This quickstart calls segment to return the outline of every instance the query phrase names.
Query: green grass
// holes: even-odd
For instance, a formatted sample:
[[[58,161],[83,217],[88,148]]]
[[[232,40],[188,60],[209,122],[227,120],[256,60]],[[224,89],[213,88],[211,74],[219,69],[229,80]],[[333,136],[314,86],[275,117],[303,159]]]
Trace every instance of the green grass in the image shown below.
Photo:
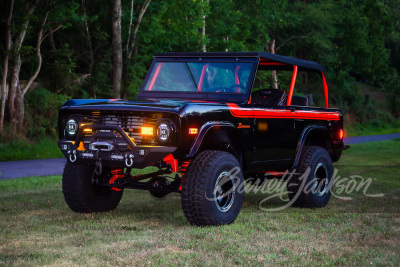
[[[111,212],[95,214],[78,214],[69,210],[63,199],[60,176],[30,178],[0,181],[0,265],[126,265],[175,265],[195,266],[210,265],[214,266],[245,265],[333,265],[385,265],[400,266],[400,141],[386,141],[351,146],[336,165],[340,176],[360,175],[366,178],[370,177],[375,180],[367,192],[371,194],[384,193],[384,197],[376,198],[366,197],[361,191],[350,194],[351,199],[332,198],[328,206],[321,209],[312,209],[289,208],[280,212],[267,212],[259,209],[259,204],[266,196],[260,193],[246,193],[241,212],[234,224],[220,227],[195,227],[188,224],[181,209],[180,196],[174,193],[161,200],[153,199],[146,191],[126,190],[118,208]],[[278,207],[284,203],[274,198],[262,207]]]
[[[344,125],[345,131],[346,136],[350,137],[351,136],[359,136],[374,135],[389,134],[396,133],[400,133],[400,120],[398,120],[398,121],[392,124],[387,124],[378,125],[374,122],[369,122],[361,124],[360,123],[356,123],[352,125]]]
[[[25,160],[38,159],[57,158],[64,157],[57,145],[57,140],[50,138],[44,138],[37,142],[29,142],[19,139],[15,139],[9,142],[5,143],[0,143],[0,161],[4,161]]]

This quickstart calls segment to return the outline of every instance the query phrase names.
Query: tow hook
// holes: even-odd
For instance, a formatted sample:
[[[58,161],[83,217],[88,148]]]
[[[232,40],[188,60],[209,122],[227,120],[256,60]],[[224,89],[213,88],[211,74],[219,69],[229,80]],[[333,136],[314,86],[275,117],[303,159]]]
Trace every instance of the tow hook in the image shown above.
[[[72,163],[76,161],[77,157],[76,156],[76,150],[73,150],[71,154],[71,151],[68,151],[69,155],[70,153],[69,159],[71,163],[72,161]]]
[[[134,155],[132,154],[125,154],[125,163],[128,168],[132,167],[133,163],[133,161]]]

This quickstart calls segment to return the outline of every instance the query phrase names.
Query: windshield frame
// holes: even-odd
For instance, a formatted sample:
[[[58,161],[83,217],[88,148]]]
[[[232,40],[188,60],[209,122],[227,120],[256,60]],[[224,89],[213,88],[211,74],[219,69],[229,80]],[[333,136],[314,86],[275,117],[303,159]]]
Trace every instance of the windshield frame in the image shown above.
[[[249,98],[253,84],[257,67],[259,61],[258,57],[205,57],[155,57],[148,71],[145,79],[142,85],[137,98],[142,99],[160,98],[167,99],[192,99],[197,100],[228,101],[247,101]],[[203,91],[195,92],[171,91],[145,91],[146,86],[155,67],[159,62],[172,62],[195,63],[201,63],[205,62],[210,63],[252,63],[250,70],[248,81],[244,92],[240,93],[216,92],[201,92]]]

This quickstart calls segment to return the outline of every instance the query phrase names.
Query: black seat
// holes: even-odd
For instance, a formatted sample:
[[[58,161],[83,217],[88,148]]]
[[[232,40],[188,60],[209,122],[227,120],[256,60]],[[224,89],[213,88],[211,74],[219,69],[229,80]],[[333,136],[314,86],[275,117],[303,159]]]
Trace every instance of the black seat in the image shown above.
[[[281,104],[285,97],[285,93],[283,90],[277,89],[261,89],[263,90],[256,91],[251,94],[251,99],[252,103],[256,105],[269,106],[276,106]]]
[[[308,106],[308,98],[306,97],[296,96],[292,96],[292,100],[291,105],[300,106]],[[285,96],[283,102],[282,100],[281,105],[286,105],[287,100],[287,96]]]
[[[291,105],[292,103],[292,105],[303,106],[308,106],[308,98],[306,97],[297,96],[293,96],[292,99]]]

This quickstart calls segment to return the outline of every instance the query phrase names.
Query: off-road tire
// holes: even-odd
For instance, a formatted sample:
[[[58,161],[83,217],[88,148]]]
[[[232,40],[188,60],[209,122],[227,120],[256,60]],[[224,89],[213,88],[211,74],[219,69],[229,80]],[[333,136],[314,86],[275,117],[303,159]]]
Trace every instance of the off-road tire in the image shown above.
[[[62,182],[62,188],[65,200],[71,210],[82,213],[101,212],[109,211],[115,209],[119,203],[122,197],[123,191],[115,191],[108,187],[102,187],[96,186],[93,182],[94,172],[95,168],[94,167],[75,164],[67,162],[64,168]]]
[[[190,223],[199,226],[209,226],[229,224],[235,220],[242,206],[243,196],[243,175],[238,160],[231,154],[226,152],[214,150],[210,150],[202,152],[191,161],[183,178],[182,185],[182,196],[181,200],[184,213]],[[217,201],[213,199],[216,193],[217,181],[232,170],[236,170],[227,180],[229,184],[232,179],[232,188],[235,188],[233,197],[226,211],[221,211],[221,207],[218,207]]]
[[[324,148],[317,146],[304,146],[302,152],[297,169],[296,170],[297,175],[294,175],[287,183],[288,194],[290,201],[294,201],[292,205],[298,207],[317,208],[326,206],[331,196],[331,187],[333,184],[333,171],[332,160],[328,152]],[[311,190],[317,177],[321,178],[323,176],[328,176],[328,180],[326,188],[323,181],[321,184],[320,190]],[[310,170],[307,177],[305,174],[310,166]],[[325,188],[325,191],[321,189]],[[326,174],[322,173],[326,172]]]

